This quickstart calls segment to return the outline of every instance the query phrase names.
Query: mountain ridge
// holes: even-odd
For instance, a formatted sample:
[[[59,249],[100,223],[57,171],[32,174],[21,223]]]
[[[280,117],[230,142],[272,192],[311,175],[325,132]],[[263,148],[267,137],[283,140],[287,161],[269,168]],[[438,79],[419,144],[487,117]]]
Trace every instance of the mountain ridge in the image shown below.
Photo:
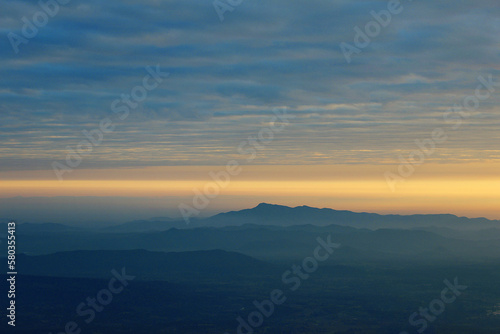
[[[97,228],[88,228],[88,230],[96,230],[105,233],[122,233],[165,231],[172,228],[187,229],[202,227],[213,227],[218,228],[230,226],[257,225],[282,226],[311,225],[320,226],[337,225],[358,228],[378,229],[383,228],[397,228],[408,229],[429,227],[448,228],[463,230],[486,229],[493,228],[500,229],[500,220],[493,220],[482,217],[476,218],[461,217],[451,214],[415,214],[411,215],[391,214],[386,215],[366,212],[356,212],[345,210],[337,210],[329,208],[316,208],[305,205],[292,207],[276,204],[271,204],[263,202],[252,208],[234,211],[222,212],[207,218],[192,219],[189,225],[184,220],[167,217],[160,217],[126,222],[121,224]],[[18,225],[18,232],[28,233],[51,232],[71,232],[76,229],[87,230],[84,228],[61,224],[47,223],[42,224],[22,223]]]

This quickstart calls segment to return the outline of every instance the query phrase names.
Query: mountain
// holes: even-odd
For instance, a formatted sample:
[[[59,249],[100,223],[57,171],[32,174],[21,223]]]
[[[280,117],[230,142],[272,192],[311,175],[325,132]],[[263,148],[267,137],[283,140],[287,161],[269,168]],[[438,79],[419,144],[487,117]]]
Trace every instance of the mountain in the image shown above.
[[[79,233],[29,234],[23,236],[23,242],[18,244],[18,253],[38,255],[79,250],[94,251],[100,250],[119,251],[142,249],[155,252],[173,252],[206,251],[217,249],[244,254],[259,259],[269,261],[295,261],[311,253],[318,245],[317,237],[321,237],[325,241],[330,235],[331,241],[342,245],[332,260],[341,262],[382,260],[389,261],[398,259],[417,261],[439,261],[448,259],[482,261],[500,260],[500,239],[467,240],[460,238],[447,237],[429,231],[400,229],[386,229],[370,230],[336,225],[322,226],[306,225],[280,226],[244,225],[218,228],[209,227],[189,229],[171,229],[167,231],[142,233]]]
[[[157,231],[164,231],[171,228],[186,229],[201,227],[211,227],[240,226],[248,224],[282,226],[307,225],[327,226],[332,224],[352,227],[373,229],[386,228],[409,229],[431,227],[459,230],[466,230],[496,228],[500,228],[500,221],[483,218],[469,218],[446,214],[391,215],[384,215],[372,213],[360,213],[342,210],[337,210],[326,208],[322,209],[306,206],[291,207],[264,203],[253,208],[222,213],[203,219],[192,219],[189,225],[182,220],[164,217],[152,218],[148,220],[139,220],[101,229],[102,232],[115,233],[123,233]]]
[[[325,238],[330,234],[333,241],[342,245],[335,258],[340,261],[360,261],[402,259],[415,260],[423,259],[434,260],[457,259],[480,261],[500,258],[500,222],[481,218],[472,219],[450,215],[384,215],[314,208],[303,206],[293,208],[262,203],[255,208],[219,214],[209,218],[196,220],[187,228],[185,223],[166,218],[158,220],[135,221],[108,229],[74,229],[54,224],[19,224],[18,233],[22,241],[18,245],[18,254],[38,255],[79,250],[92,251],[106,250],[111,251],[126,251],[140,249],[159,252],[209,251],[215,249],[239,253],[263,260],[282,261],[294,260],[310,253],[317,245],[317,237]],[[6,236],[2,235],[0,241],[4,242]]]
[[[256,272],[260,274],[268,272],[273,269],[272,265],[242,254],[220,250],[181,252],[171,252],[167,253],[142,250],[131,250],[109,251],[99,250],[95,251],[76,251],[62,252],[46,255],[36,256],[18,255],[18,271],[27,275],[61,277],[106,278],[110,276],[110,272],[113,268],[119,272],[124,268],[126,273],[136,277],[140,280],[152,280],[185,281],[212,279],[223,280],[232,280],[245,277],[252,278]]]
[[[324,226],[334,224],[362,228],[376,229],[383,228],[393,228],[406,229],[425,226],[444,227],[459,229],[472,229],[489,228],[493,227],[500,228],[500,221],[496,220],[489,220],[485,218],[473,218],[459,217],[450,214],[388,215],[383,215],[371,213],[359,213],[348,211],[340,211],[327,208],[322,209],[305,206],[292,207],[262,203],[255,207],[255,208],[229,212],[216,215],[201,221],[202,225],[219,227],[221,226],[251,224],[287,226],[309,224]]]

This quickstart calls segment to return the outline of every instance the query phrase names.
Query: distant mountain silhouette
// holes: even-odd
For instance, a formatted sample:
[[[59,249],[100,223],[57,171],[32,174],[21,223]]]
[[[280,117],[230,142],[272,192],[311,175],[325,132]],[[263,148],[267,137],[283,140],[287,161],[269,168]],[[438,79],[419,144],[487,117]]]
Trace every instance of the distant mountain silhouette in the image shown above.
[[[450,214],[427,214],[405,215],[384,215],[372,213],[360,213],[343,210],[337,210],[326,208],[322,209],[306,206],[291,207],[264,203],[253,208],[222,213],[203,219],[193,219],[189,225],[182,220],[155,218],[157,219],[134,221],[123,224],[102,229],[103,232],[120,232],[124,233],[133,232],[162,231],[172,228],[191,228],[209,226],[213,227],[238,226],[249,224],[283,226],[304,225],[308,224],[321,226],[325,226],[334,224],[359,228],[367,228],[371,229],[388,228],[410,229],[417,227],[435,227],[459,229],[473,229],[500,228],[500,221],[483,218],[472,218],[460,217]]]
[[[441,215],[384,215],[315,208],[304,206],[294,208],[263,203],[254,208],[219,214],[209,218],[196,220],[188,226],[183,222],[171,220],[167,221],[156,220],[136,221],[105,229],[78,229],[56,224],[18,224],[19,239],[18,254],[38,255],[79,250],[92,251],[127,251],[140,249],[156,252],[180,252],[221,250],[238,253],[264,260],[279,261],[296,259],[310,253],[317,245],[316,238],[331,235],[333,241],[342,245],[334,258],[339,261],[355,261],[403,259],[414,260],[443,260],[447,259],[488,260],[500,259],[500,222],[483,218],[472,219],[445,214]],[[157,254],[152,254],[149,258],[157,258],[160,263],[167,261]],[[62,259],[60,263],[71,265],[71,261]],[[111,253],[102,253],[104,260]],[[59,259],[53,258],[53,262],[57,263]],[[1,238],[5,243],[5,234]],[[41,264],[44,258],[39,258]],[[186,258],[188,262],[194,259]]]
[[[292,207],[262,203],[254,208],[224,213],[219,214],[203,220],[200,223],[210,226],[221,226],[251,224],[287,226],[309,224],[324,226],[334,224],[362,228],[376,229],[381,228],[409,228],[425,226],[446,227],[458,229],[462,229],[496,227],[500,228],[500,221],[489,220],[485,218],[473,218],[459,217],[449,214],[429,214],[407,215],[383,215],[372,213],[359,213],[348,211],[340,211],[327,208],[321,209],[305,206]]]

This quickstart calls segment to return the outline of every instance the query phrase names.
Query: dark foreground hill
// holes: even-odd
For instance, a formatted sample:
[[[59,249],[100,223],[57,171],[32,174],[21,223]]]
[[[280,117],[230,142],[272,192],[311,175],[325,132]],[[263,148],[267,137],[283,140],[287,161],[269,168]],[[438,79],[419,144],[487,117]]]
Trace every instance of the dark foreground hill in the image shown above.
[[[184,252],[174,252],[168,253],[139,250],[107,251],[81,251],[60,252],[53,254],[38,256],[18,255],[18,271],[27,275],[67,277],[104,278],[111,276],[110,271],[114,269],[119,272],[123,268],[130,274],[141,280],[160,280],[189,282],[193,281],[249,279],[257,273],[261,276],[273,271],[273,267],[269,264],[241,254],[219,250]]]
[[[83,333],[102,334],[160,334],[164,333],[187,334],[209,334],[238,333],[238,316],[248,321],[249,316],[257,311],[254,301],[261,302],[270,298],[271,291],[279,288],[287,299],[281,304],[274,306],[273,312],[252,332],[273,334],[290,333],[373,334],[416,333],[422,326],[409,323],[409,317],[421,308],[429,309],[430,302],[435,306],[444,288],[446,279],[453,281],[456,276],[459,283],[468,287],[451,303],[446,304],[442,313],[425,322],[428,327],[424,333],[449,334],[496,334],[500,325],[500,317],[492,313],[499,310],[500,290],[497,283],[500,278],[499,265],[464,266],[460,265],[395,265],[322,266],[303,281],[297,290],[291,291],[291,286],[281,282],[281,274],[256,276],[253,280],[213,281],[208,282],[201,277],[196,281],[185,283],[176,282],[133,280],[122,291],[103,303],[102,294],[109,285],[111,273],[101,279],[49,277],[18,275],[16,297],[18,317],[15,332],[2,320],[0,332],[29,334],[52,333],[66,333],[65,328],[69,322],[74,322]],[[97,303],[98,312],[91,312],[87,303],[92,299]],[[421,325],[423,317],[419,315],[415,318]],[[134,275],[138,273],[128,270],[127,274]],[[96,317],[88,322],[91,313]],[[251,333],[243,330],[239,333]],[[3,274],[0,279],[5,282]]]

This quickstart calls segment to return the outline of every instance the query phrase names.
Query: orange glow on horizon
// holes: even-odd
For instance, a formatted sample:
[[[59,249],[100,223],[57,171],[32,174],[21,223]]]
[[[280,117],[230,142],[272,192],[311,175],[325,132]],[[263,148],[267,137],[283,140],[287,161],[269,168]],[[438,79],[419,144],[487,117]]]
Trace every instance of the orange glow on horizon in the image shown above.
[[[451,213],[473,217],[483,216],[500,220],[500,177],[492,166],[437,165],[430,166],[399,184],[395,192],[391,191],[383,176],[383,171],[392,170],[386,166],[242,166],[242,173],[233,177],[226,187],[216,186],[207,173],[224,170],[224,167],[159,167],[130,170],[110,170],[82,170],[80,174],[84,179],[71,179],[61,182],[55,179],[20,179],[21,172],[0,173],[4,181],[0,181],[0,197],[4,198],[20,196],[28,197],[83,196],[150,197],[192,198],[195,194],[195,190],[212,192],[218,190],[217,201],[238,198],[242,199],[249,198],[285,205],[306,205],[360,211],[391,213]],[[480,169],[482,173],[471,173]]]

